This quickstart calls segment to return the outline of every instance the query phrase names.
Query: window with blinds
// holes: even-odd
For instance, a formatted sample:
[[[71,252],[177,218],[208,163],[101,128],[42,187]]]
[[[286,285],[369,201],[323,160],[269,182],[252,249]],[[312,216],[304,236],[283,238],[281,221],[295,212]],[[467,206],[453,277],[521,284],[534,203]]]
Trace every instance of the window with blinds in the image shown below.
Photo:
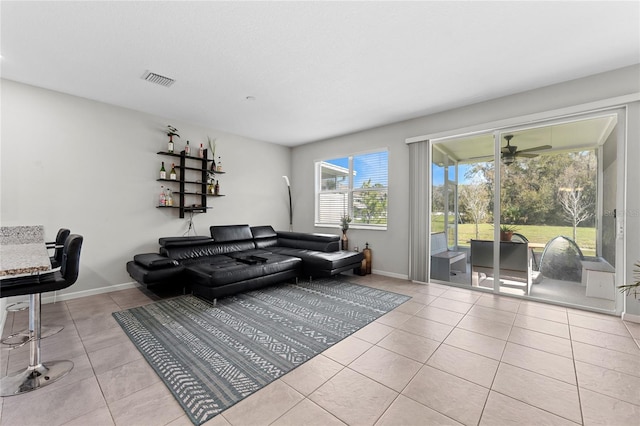
[[[316,226],[340,226],[342,217],[347,216],[351,218],[350,226],[386,229],[387,223],[388,173],[388,150],[318,161],[315,163],[316,169],[316,215],[315,222]]]

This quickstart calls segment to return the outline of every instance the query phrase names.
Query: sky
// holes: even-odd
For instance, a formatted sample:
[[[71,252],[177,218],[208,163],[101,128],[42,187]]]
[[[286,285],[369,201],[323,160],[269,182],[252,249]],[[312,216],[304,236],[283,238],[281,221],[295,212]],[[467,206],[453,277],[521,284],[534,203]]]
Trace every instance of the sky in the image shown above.
[[[379,165],[388,164],[388,151],[383,151],[367,154],[354,156],[354,169],[355,173],[354,188],[362,187],[362,183],[372,177],[370,173],[365,173],[365,170],[380,170]],[[433,170],[433,177],[432,184],[437,186],[444,184],[444,168],[434,165]],[[474,164],[458,164],[459,176],[459,184],[466,184],[470,181],[465,178],[465,174]],[[348,169],[349,165],[349,161],[348,157],[337,158],[337,159],[326,160],[324,162]],[[372,183],[380,182],[384,186],[388,186],[388,173],[382,173],[372,178]],[[450,170],[454,170],[453,165]]]
[[[355,174],[353,187],[358,188],[362,187],[363,182],[371,178],[372,184],[379,183],[386,187],[388,184],[388,151],[381,151],[372,153],[353,156],[354,160],[353,166]],[[348,157],[328,160],[324,162],[339,166],[348,169],[349,165]]]
[[[432,181],[432,185],[436,186],[444,184],[444,168],[442,167],[434,166],[432,169],[433,177]],[[458,164],[458,170],[459,184],[465,184],[470,183],[465,178],[465,173],[474,165],[470,164]],[[450,176],[451,181],[455,176]],[[450,170],[454,170],[453,165]]]

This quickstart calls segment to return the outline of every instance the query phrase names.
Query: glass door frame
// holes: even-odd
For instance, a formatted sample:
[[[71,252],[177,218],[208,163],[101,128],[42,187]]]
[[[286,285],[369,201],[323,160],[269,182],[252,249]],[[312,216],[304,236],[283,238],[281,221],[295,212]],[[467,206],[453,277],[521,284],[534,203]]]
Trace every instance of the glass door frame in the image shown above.
[[[494,142],[494,162],[500,161],[502,135],[518,131],[574,122],[609,115],[617,115],[617,131],[616,140],[618,164],[616,173],[617,177],[616,206],[619,212],[624,210],[626,203],[626,192],[625,183],[626,169],[627,123],[626,116],[628,108],[624,105],[615,105],[598,109],[577,112],[570,114],[544,118],[537,121],[492,128],[470,132],[462,132],[456,135],[449,135],[435,139],[428,139],[430,154],[436,146],[452,140],[473,135],[485,135],[492,134]],[[485,287],[474,288],[474,290],[486,291],[497,294],[511,296],[515,295],[500,291],[499,261],[500,257],[500,223],[501,203],[500,194],[501,176],[500,167],[495,167],[494,182],[494,204],[493,208],[494,242],[493,246],[494,272],[495,270],[493,288]],[[619,230],[624,228],[623,218],[619,217],[616,221],[616,240],[615,244],[616,258],[614,267],[616,271],[615,278],[616,287],[624,283],[626,262],[625,243],[626,235]],[[596,217],[595,221],[596,231],[596,255],[601,255],[602,237],[601,215],[605,213],[602,210],[602,146],[595,149],[598,159]],[[433,175],[431,160],[426,168],[429,177],[428,194],[428,232],[431,233],[431,222],[433,187],[431,180]],[[623,308],[624,296],[616,290],[615,308],[613,313],[619,314]],[[583,308],[599,312],[603,310],[586,306],[578,306],[559,301],[549,301],[545,299],[543,302],[555,303],[563,306]],[[518,297],[536,301],[541,300],[527,295]],[[457,180],[458,165],[456,161],[456,184]],[[447,283],[448,285],[459,286],[454,283]],[[456,245],[457,243],[457,225],[456,227]]]

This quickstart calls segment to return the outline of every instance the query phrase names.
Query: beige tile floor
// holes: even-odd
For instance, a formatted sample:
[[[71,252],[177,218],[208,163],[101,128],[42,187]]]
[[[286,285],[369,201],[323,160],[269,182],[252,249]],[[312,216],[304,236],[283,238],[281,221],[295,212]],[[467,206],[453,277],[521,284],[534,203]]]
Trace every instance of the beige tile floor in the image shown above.
[[[614,317],[439,285],[424,285],[372,275],[365,277],[347,277],[351,281],[413,296],[409,301],[211,420],[206,425],[492,425],[585,424],[637,425],[640,414],[640,324],[626,323]],[[43,359],[70,359],[76,364],[73,372],[49,387],[23,395],[3,398],[0,403],[0,425],[191,425],[189,419],[111,316],[112,312],[152,302],[157,297],[143,289],[131,289],[43,306],[43,324],[64,324],[64,332],[42,341]],[[19,369],[27,363],[28,349],[0,351],[0,374]],[[26,327],[26,311],[8,315],[5,333]]]

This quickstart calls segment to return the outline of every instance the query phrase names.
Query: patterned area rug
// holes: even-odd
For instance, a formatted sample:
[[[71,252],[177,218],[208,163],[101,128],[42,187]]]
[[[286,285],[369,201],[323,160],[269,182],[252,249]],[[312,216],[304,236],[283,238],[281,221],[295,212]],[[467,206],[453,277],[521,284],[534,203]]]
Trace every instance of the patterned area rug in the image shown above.
[[[325,279],[309,283],[277,285],[219,300],[216,306],[193,296],[183,296],[115,313],[114,317],[174,395],[194,424],[201,424],[403,303],[411,297],[333,279]]]

